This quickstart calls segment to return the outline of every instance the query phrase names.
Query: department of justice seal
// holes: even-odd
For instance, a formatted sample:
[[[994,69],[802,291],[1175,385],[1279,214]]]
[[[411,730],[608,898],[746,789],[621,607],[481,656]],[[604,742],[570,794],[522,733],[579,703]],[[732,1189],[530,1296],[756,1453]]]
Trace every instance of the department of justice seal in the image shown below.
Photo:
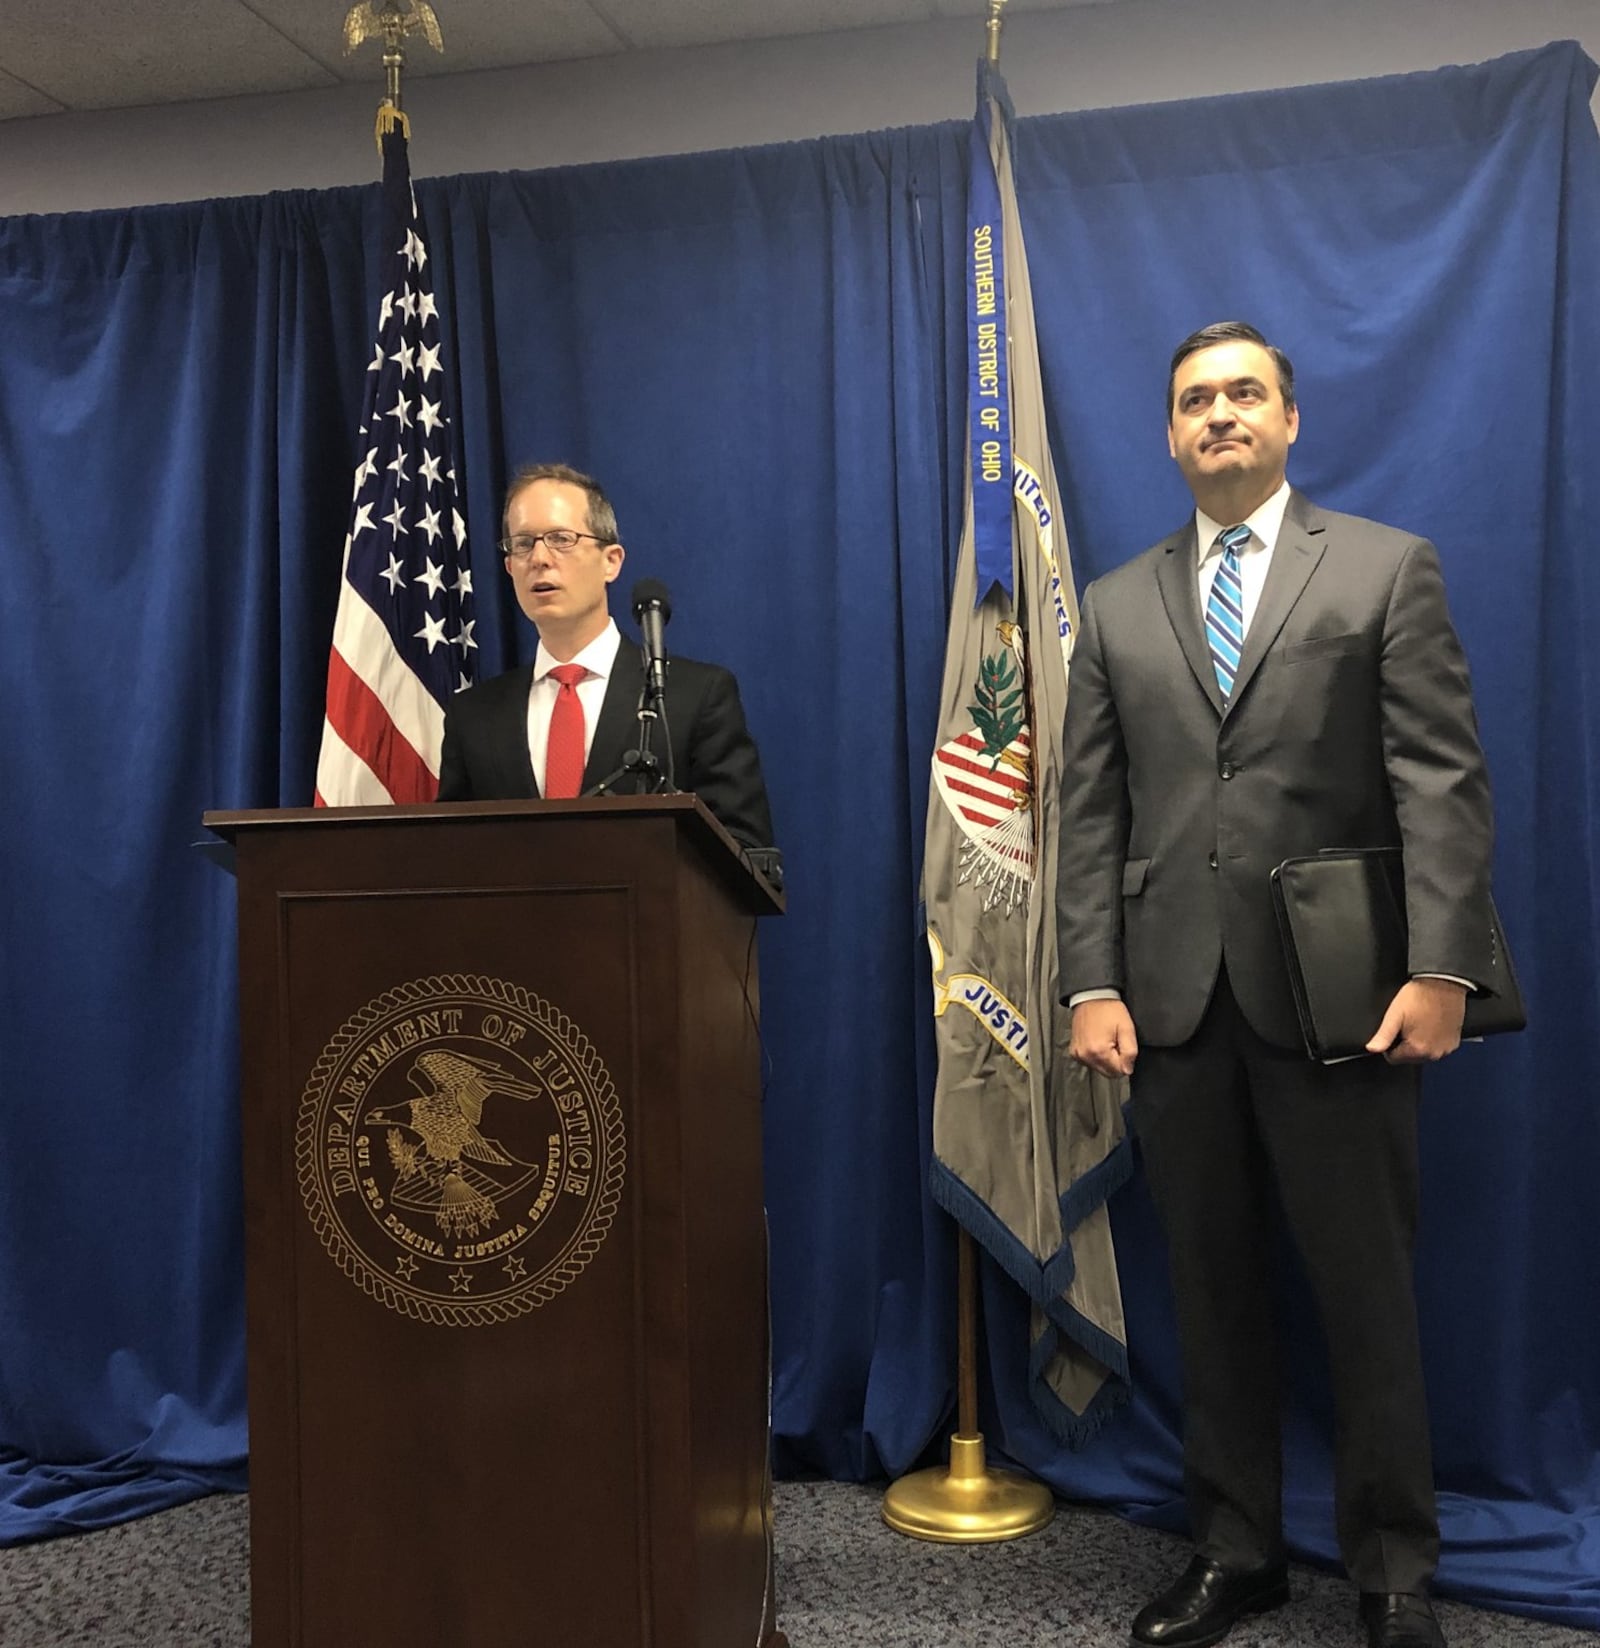
[[[620,1106],[611,1078],[591,1043],[559,1009],[517,985],[480,976],[446,975],[411,981],[377,997],[341,1027],[320,1054],[302,1095],[296,1129],[296,1167],[303,1203],[321,1243],[346,1275],[373,1299],[408,1317],[445,1326],[484,1326],[524,1314],[554,1298],[580,1274],[605,1239],[620,1199],[626,1156]]]

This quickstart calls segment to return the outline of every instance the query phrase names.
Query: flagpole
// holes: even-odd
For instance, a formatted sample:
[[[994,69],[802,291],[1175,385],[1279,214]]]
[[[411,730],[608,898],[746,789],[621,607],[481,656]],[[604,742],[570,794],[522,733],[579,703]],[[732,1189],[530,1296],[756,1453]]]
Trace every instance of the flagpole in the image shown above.
[[[397,0],[382,0],[381,6],[372,0],[362,0],[348,10],[344,22],[344,53],[348,56],[367,40],[381,38],[384,44],[385,95],[379,105],[376,133],[380,154],[383,134],[397,126],[409,137],[409,123],[402,106],[402,77],[406,59],[404,41],[408,34],[419,33],[435,51],[443,52],[442,34],[435,13],[426,0],[409,0],[409,9],[402,10]]]
[[[1003,27],[1003,9],[1008,0],[990,0],[989,15],[986,25],[987,46],[986,53],[988,62],[995,67],[999,67],[1001,52],[1001,38]]]
[[[972,1236],[963,1228],[958,1231],[958,1377],[957,1430],[950,1438],[949,1464],[909,1473],[888,1486],[881,1509],[885,1523],[897,1532],[934,1542],[963,1543],[999,1542],[1035,1533],[1048,1525],[1054,1514],[1054,1498],[1047,1486],[1021,1474],[987,1467],[985,1441],[977,1426],[976,1326],[976,1250]]]
[[[1035,1533],[1050,1523],[1054,1513],[1054,1499],[1047,1485],[1017,1473],[987,1468],[984,1438],[977,1428],[976,1245],[970,1233],[958,1224],[957,1331],[957,1432],[951,1436],[948,1467],[933,1467],[900,1477],[885,1493],[882,1509],[883,1521],[897,1532],[935,1542],[962,1543],[998,1542]],[[992,67],[999,66],[1004,0],[989,0],[986,57]]]

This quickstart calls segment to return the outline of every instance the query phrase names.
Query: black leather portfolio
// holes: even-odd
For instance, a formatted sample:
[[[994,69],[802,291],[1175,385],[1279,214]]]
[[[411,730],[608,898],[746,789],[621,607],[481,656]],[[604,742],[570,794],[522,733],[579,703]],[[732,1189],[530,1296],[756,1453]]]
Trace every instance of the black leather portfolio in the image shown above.
[[[1325,1063],[1362,1054],[1394,996],[1409,976],[1406,911],[1401,853],[1398,848],[1331,850],[1287,860],[1271,873],[1273,897],[1296,1006],[1309,1057]],[[1493,976],[1467,998],[1463,1038],[1523,1029],[1526,1013],[1499,917],[1491,902]]]

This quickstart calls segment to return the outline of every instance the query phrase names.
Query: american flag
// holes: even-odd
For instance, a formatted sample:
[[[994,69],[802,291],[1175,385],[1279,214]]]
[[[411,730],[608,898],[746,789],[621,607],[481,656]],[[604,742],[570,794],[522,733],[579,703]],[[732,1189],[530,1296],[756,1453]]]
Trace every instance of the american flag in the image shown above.
[[[383,222],[390,263],[368,378],[327,685],[326,715],[317,773],[316,804],[330,806],[426,802],[437,794],[444,711],[451,694],[471,684],[474,613],[465,521],[457,503],[440,355],[440,329],[402,131],[390,130],[383,138]]]

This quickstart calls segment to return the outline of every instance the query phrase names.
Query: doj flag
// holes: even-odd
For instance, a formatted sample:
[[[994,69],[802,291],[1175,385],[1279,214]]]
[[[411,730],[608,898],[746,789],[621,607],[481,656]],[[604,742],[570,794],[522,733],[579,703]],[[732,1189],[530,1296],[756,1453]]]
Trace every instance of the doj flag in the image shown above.
[[[1055,906],[1062,728],[1078,608],[1047,438],[1030,286],[1013,182],[1007,93],[997,70],[983,62],[972,140],[967,289],[969,369],[967,486],[930,799],[923,889],[932,958],[939,1068],[935,1095],[932,1194],[1027,1292],[1032,1302],[1031,1395],[1052,1430],[1069,1443],[1086,1440],[1127,1393],[1126,1333],[1105,1201],[1132,1167],[1122,1111],[1125,1085],[1091,1073],[1068,1058],[1069,1014],[1058,1002]]]

